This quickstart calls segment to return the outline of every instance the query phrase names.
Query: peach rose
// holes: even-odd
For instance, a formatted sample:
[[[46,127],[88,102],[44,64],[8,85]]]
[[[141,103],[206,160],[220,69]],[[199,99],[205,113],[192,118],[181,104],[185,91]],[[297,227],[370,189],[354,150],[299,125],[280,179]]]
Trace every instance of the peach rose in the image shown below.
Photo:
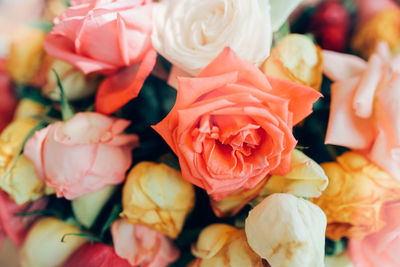
[[[130,123],[126,120],[109,117],[96,113],[86,112],[76,114],[70,121],[54,123],[37,132],[27,142],[24,149],[24,154],[33,161],[39,178],[45,182],[47,186],[55,188],[58,197],[64,197],[68,199],[73,199],[99,190],[109,184],[120,184],[125,178],[125,173],[131,164],[131,151],[138,143],[138,136],[125,134],[123,132]]]
[[[328,162],[321,165],[329,179],[329,185],[319,198],[312,199],[311,201],[318,205],[326,213],[328,224],[326,234],[330,239],[339,240],[343,237],[357,239],[361,239],[367,235],[378,231],[385,226],[385,222],[381,216],[381,210],[383,205],[388,202],[400,200],[400,183],[385,172],[369,161],[363,155],[353,152],[346,152],[337,158],[337,162]]]
[[[151,44],[152,20],[152,12],[153,4],[151,0],[127,0],[81,1],[71,1],[71,6],[60,16],[54,20],[54,27],[45,39],[44,46],[48,54],[54,57],[70,63],[86,74],[96,72],[109,75],[100,86],[96,102],[96,110],[105,113],[112,113],[137,95],[142,86],[144,81],[154,67],[156,59],[156,53]],[[129,67],[118,72],[122,67]]]
[[[400,180],[400,121],[398,117],[400,110],[400,95],[398,91],[400,84],[400,55],[392,59],[388,46],[384,43],[380,43],[375,52],[367,62],[355,56],[328,51],[324,51],[324,72],[334,83],[331,88],[331,109],[326,139],[326,143],[343,146],[362,152],[373,162],[391,174],[396,179]]]
[[[143,225],[137,224],[131,224],[120,218],[111,225],[111,230],[116,253],[120,257],[129,261],[130,264],[134,266],[149,267],[166,267],[178,259],[180,253],[171,240],[159,232]]]
[[[349,255],[355,267],[378,267],[382,266],[389,267],[398,267],[400,263],[400,203],[396,202],[384,206],[382,214],[387,224],[382,230],[376,233],[372,234],[361,240],[357,240],[349,239],[348,248]]]
[[[277,78],[267,77],[251,63],[238,57],[230,48],[225,48],[221,54],[212,62],[195,78],[179,78],[179,88],[175,106],[167,117],[154,128],[165,140],[177,155],[181,166],[183,178],[204,189],[216,199],[220,200],[231,193],[242,188],[251,189],[261,182],[268,174],[285,175],[290,169],[290,159],[292,151],[296,145],[296,141],[292,133],[292,127],[312,112],[312,104],[322,95],[313,89]]]

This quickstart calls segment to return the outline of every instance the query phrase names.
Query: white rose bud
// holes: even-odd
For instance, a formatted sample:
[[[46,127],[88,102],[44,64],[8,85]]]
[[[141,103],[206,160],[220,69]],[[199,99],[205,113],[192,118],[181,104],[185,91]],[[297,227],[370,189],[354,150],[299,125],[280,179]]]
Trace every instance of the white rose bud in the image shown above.
[[[327,222],[326,217],[322,210],[317,206],[310,202],[289,194],[273,194],[265,199],[250,212],[245,224],[245,230],[250,247],[260,256],[268,261],[271,267],[319,267],[324,266],[324,257],[325,231]]]

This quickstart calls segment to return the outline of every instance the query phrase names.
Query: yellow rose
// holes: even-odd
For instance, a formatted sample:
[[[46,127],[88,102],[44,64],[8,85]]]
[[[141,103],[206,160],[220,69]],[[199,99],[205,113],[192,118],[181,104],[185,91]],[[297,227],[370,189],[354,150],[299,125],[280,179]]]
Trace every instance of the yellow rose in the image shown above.
[[[328,185],[328,178],[322,168],[314,161],[300,151],[295,149],[292,153],[291,162],[291,171],[284,176],[273,175],[270,177],[257,198],[256,201],[260,202],[269,195],[275,193],[288,193],[302,197],[316,197],[320,196],[322,191],[325,190]]]
[[[16,110],[14,114],[14,120],[20,119],[31,118],[37,115],[43,115],[47,112],[46,111],[45,107],[39,103],[27,98],[24,98],[19,102]]]
[[[87,228],[90,228],[93,224],[101,211],[103,207],[115,191],[116,187],[117,186],[109,185],[99,191],[89,194],[83,196],[75,199],[71,201],[73,211],[77,221]]]
[[[346,152],[337,158],[337,162],[333,162],[325,163],[321,165],[330,180],[328,187],[319,198],[312,199],[313,202],[323,209],[327,217],[328,224],[326,234],[331,240],[338,240],[344,237],[356,239],[360,239],[372,233],[379,231],[385,224],[380,215],[382,205],[387,202],[396,200],[400,200],[400,183],[393,178],[387,173],[369,161],[363,155],[353,152]]]
[[[46,56],[43,62],[42,66],[40,70],[40,75],[44,75],[44,85],[42,89],[43,94],[48,97],[54,100],[60,100],[60,91],[58,86],[56,77],[53,71],[54,69],[59,76],[61,80],[66,97],[71,100],[78,100],[93,95],[97,88],[100,80],[98,74],[92,74],[86,75],[71,65],[65,62],[51,58],[50,56]]]
[[[6,64],[6,68],[12,79],[17,83],[21,83],[26,84],[31,82],[39,69],[44,53],[43,44],[45,36],[45,32],[39,29],[26,26],[22,26],[16,30],[11,38],[10,43],[8,59]]]
[[[247,242],[246,236],[244,231],[228,225],[222,224],[214,224],[203,229],[199,236],[197,243],[192,248],[192,254],[197,258],[196,262],[192,263],[192,266],[201,267],[206,267],[210,266],[217,267],[264,267],[262,260],[250,247]]]
[[[394,53],[398,52],[400,48],[400,10],[397,8],[391,8],[382,10],[364,23],[359,26],[356,30],[351,41],[351,48],[362,56],[366,59],[375,52],[377,44],[382,41],[385,41],[388,45],[391,51]]]
[[[149,162],[141,162],[135,166],[129,173],[123,189],[122,197],[123,211],[120,215],[132,224],[144,224],[157,230],[172,238],[176,238],[181,231],[185,220],[187,216],[194,206],[195,194],[193,186],[190,183],[183,179],[180,172],[164,164],[160,164]]]
[[[73,252],[86,242],[89,241],[85,238],[77,236],[66,236],[63,243],[62,239],[65,234],[76,233],[82,233],[79,229],[71,225],[56,218],[50,217],[41,219],[36,223],[33,226],[28,233],[20,252],[21,266],[24,267],[56,267],[60,266],[71,256]]]
[[[15,202],[20,205],[33,200],[37,199],[43,195],[46,187],[42,181],[38,179],[33,163],[24,155],[19,155],[23,142],[30,131],[38,124],[37,120],[29,118],[22,118],[14,121],[4,129],[0,136],[0,186],[2,190],[6,191]]]
[[[326,220],[326,216],[319,207],[308,201],[294,196],[290,194],[274,194],[267,197],[253,209],[250,211],[245,223],[245,230],[248,242],[251,248],[261,257],[267,260],[271,266],[310,267],[321,267],[324,263],[324,253]]]
[[[322,81],[322,75],[323,59],[321,49],[312,42],[309,38],[304,35],[298,34],[290,34],[281,40],[279,44],[273,48],[270,55],[261,67],[264,74],[279,77],[294,82],[309,86],[319,91]]]

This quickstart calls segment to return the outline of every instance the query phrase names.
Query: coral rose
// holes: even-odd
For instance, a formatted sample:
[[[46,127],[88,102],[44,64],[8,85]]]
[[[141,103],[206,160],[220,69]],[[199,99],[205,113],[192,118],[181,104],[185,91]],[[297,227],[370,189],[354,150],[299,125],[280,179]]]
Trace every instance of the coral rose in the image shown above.
[[[285,175],[290,169],[290,160],[292,151],[296,145],[296,141],[292,133],[292,127],[312,112],[312,105],[321,95],[314,89],[277,78],[267,77],[252,64],[238,57],[230,48],[227,48],[195,78],[179,78],[179,88],[175,106],[164,120],[153,127],[165,140],[177,155],[181,166],[183,178],[204,189],[216,199],[220,200],[231,193],[242,188],[251,189],[261,182],[269,174]]]
[[[96,72],[109,75],[100,86],[96,101],[96,110],[105,113],[111,113],[115,111],[137,95],[142,86],[144,81],[154,67],[156,59],[156,53],[151,44],[152,20],[152,12],[153,4],[151,0],[108,0],[102,1],[93,0],[89,1],[71,1],[71,6],[60,16],[53,20],[55,24],[51,32],[47,35],[44,46],[48,54],[54,57],[70,63],[86,74]],[[130,67],[124,69],[117,73],[122,67]]]
[[[48,202],[46,198],[41,198],[33,202],[22,205],[18,205],[4,192],[0,190],[0,249],[2,244],[3,239],[6,235],[17,246],[22,245],[28,230],[27,226],[35,219],[35,216],[17,216],[16,214],[22,213],[31,212],[44,209]]]
[[[120,258],[115,252],[113,247],[109,245],[98,243],[93,244],[89,243],[86,243],[77,250],[72,255],[62,267],[133,267],[130,263],[124,259]]]
[[[202,267],[215,266],[220,267],[224,266],[229,267],[240,267],[244,266],[249,267],[261,267],[265,266],[261,257],[256,254],[249,246],[244,230],[238,229],[229,225],[223,224],[212,224],[202,230],[196,243],[192,247],[192,254],[196,256],[197,260],[193,263],[192,267]]]
[[[385,222],[381,216],[381,209],[384,204],[391,201],[400,200],[400,183],[393,178],[387,173],[376,166],[360,154],[352,152],[346,152],[337,158],[337,162],[328,162],[321,165],[329,179],[329,185],[319,198],[312,199],[325,213],[327,217],[328,223],[326,234],[330,239],[337,240],[346,237],[356,239],[360,239],[367,235],[378,231],[384,227]]]
[[[76,114],[70,121],[54,123],[35,133],[27,142],[23,153],[34,162],[39,178],[45,182],[47,186],[55,188],[58,197],[64,197],[68,199],[73,199],[99,190],[109,184],[119,184],[125,179],[125,173],[131,164],[131,151],[139,143],[136,135],[122,133],[131,122],[125,120],[109,117],[96,113],[85,112]]]
[[[137,224],[131,224],[122,219],[113,222],[111,226],[111,230],[116,253],[118,255],[122,258],[127,259],[130,264],[134,266],[149,267],[166,267],[178,259],[180,253],[171,240],[159,232],[143,225]]]
[[[389,267],[398,267],[400,263],[400,203],[396,202],[385,205],[382,211],[383,217],[387,225],[379,232],[369,235],[361,240],[356,240],[350,239],[348,245],[348,253],[355,267],[378,267],[382,266]]]
[[[400,180],[400,122],[397,117],[400,112],[400,95],[398,91],[400,84],[400,56],[392,58],[388,46],[384,43],[380,43],[375,52],[367,62],[357,57],[324,50],[324,72],[334,83],[331,88],[331,95],[332,99],[327,133],[326,138],[326,143],[343,146],[362,152],[373,162],[388,172],[395,178]]]

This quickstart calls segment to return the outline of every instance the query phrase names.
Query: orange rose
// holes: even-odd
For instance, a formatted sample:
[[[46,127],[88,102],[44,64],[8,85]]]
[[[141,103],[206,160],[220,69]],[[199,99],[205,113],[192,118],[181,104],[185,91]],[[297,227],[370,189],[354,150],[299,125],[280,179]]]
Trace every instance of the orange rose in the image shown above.
[[[214,199],[219,200],[233,192],[243,188],[250,189],[254,187],[269,174],[285,175],[290,169],[290,159],[292,151],[296,145],[296,141],[292,133],[292,127],[312,112],[312,104],[322,95],[311,88],[277,78],[267,77],[251,63],[238,57],[230,48],[226,48],[195,78],[178,78],[179,87],[176,104],[168,116],[154,128],[167,142],[179,158],[183,178],[206,190]]]

